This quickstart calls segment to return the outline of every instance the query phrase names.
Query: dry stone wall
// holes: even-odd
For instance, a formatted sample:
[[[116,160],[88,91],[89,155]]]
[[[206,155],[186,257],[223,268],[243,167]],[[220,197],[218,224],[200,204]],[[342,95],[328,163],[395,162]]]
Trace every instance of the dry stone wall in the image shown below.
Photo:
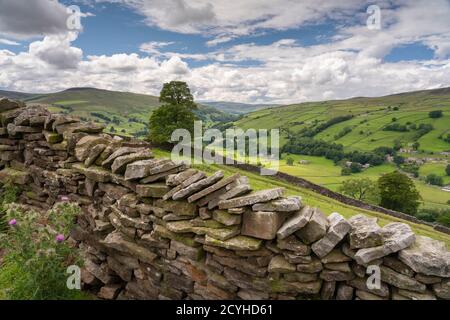
[[[358,215],[347,220],[337,212],[327,216],[319,209],[308,206],[307,199],[293,196],[286,197],[282,188],[253,191],[247,178],[238,174],[225,177],[221,170],[211,175],[167,159],[156,159],[146,144],[103,133],[100,124],[81,122],[65,115],[51,113],[42,106],[26,107],[3,98],[0,102],[0,181],[20,185],[23,191],[20,196],[21,202],[45,209],[49,208],[63,196],[79,203],[83,211],[71,235],[85,256],[82,277],[84,288],[92,290],[105,299],[336,299],[340,300],[433,299],[450,299],[450,254],[444,243],[414,234],[408,224],[396,222],[380,227],[375,218]],[[368,266],[377,266],[381,277],[380,285],[374,288],[368,285]]]

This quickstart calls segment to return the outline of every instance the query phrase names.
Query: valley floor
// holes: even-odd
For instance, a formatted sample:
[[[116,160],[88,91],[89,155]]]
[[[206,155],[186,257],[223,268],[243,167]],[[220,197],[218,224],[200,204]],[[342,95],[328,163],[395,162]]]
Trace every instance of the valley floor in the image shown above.
[[[367,169],[360,173],[353,174],[350,176],[341,176],[341,167],[334,165],[333,161],[320,157],[300,155],[289,155],[294,161],[294,165],[290,166],[286,164],[286,156],[280,162],[280,171],[296,176],[300,177],[335,191],[342,185],[343,181],[354,178],[368,178],[375,181],[383,174],[395,171],[396,169],[395,164],[385,164]],[[420,167],[419,175],[419,179],[413,179],[416,186],[422,197],[422,206],[428,208],[448,208],[447,202],[450,201],[450,192],[443,191],[441,187],[430,185],[421,180],[425,178],[428,174],[434,173],[443,177],[445,185],[450,183],[450,176],[445,176],[446,163],[427,163]],[[299,160],[306,160],[309,164],[299,164]]]

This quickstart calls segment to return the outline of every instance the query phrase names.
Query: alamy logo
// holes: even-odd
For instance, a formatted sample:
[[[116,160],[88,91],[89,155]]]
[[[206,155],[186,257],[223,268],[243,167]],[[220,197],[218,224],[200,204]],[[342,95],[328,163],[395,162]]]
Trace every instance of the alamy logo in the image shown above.
[[[82,27],[81,22],[81,17],[82,15],[80,7],[76,5],[72,5],[67,7],[67,13],[69,16],[66,22],[66,25],[69,30],[81,30]]]
[[[370,5],[367,9],[366,11],[369,16],[367,19],[366,24],[368,29],[371,30],[380,30],[381,28],[381,10],[379,6],[377,5]]]
[[[237,128],[225,130],[225,134],[217,129],[208,129],[203,132],[203,128],[202,121],[195,121],[194,126],[194,138],[187,129],[177,129],[172,132],[171,138],[172,142],[178,142],[173,149],[171,155],[172,160],[177,161],[182,161],[189,164],[200,164],[204,163],[211,164],[223,164],[246,163],[261,166],[260,175],[275,175],[279,168],[279,129],[274,129],[270,130],[264,129],[257,130],[253,129],[244,130]],[[203,143],[207,143],[206,147]]]
[[[370,265],[367,267],[366,274],[367,274],[371,275],[367,278],[366,285],[369,290],[380,289],[381,289],[381,274],[380,267],[377,265]]]
[[[81,272],[80,268],[76,265],[71,265],[67,268],[66,273],[70,275],[67,279],[66,284],[68,289],[73,290],[80,290],[81,288]]]

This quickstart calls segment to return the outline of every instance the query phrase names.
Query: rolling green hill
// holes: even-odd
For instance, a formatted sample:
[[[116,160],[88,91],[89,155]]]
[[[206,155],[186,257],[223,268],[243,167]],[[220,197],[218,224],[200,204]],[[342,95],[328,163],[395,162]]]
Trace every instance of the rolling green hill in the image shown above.
[[[303,103],[277,107],[275,113],[273,108],[265,109],[248,114],[235,123],[240,128],[284,128],[293,134],[305,128],[315,127],[333,118],[352,115],[352,119],[335,124],[316,134],[314,138],[342,144],[349,150],[372,150],[380,146],[393,146],[395,140],[399,140],[405,146],[416,141],[420,142],[420,149],[432,152],[440,152],[450,150],[450,143],[446,142],[438,137],[450,133],[450,88],[439,89],[399,94],[376,98],[356,98],[345,100]],[[403,125],[409,123],[422,124],[433,124],[433,130],[416,140],[414,137],[415,131],[411,130],[407,132],[384,131],[385,127],[393,123],[393,118],[397,118],[396,123]],[[437,119],[429,118],[428,113],[433,110],[443,110],[444,116]],[[351,131],[338,139],[334,137],[346,127],[350,127]],[[286,142],[287,133],[283,132],[282,144]]]
[[[38,96],[38,94],[26,93],[21,92],[11,91],[0,90],[0,97],[6,97],[11,99],[15,99],[22,100],[33,97]]]
[[[289,136],[303,135],[307,130],[311,138],[332,143],[343,144],[345,152],[358,151],[370,151],[382,146],[393,147],[396,142],[401,144],[405,152],[399,154],[407,158],[426,159],[426,164],[419,168],[419,177],[414,181],[423,198],[424,207],[449,208],[450,192],[442,191],[440,187],[428,185],[424,180],[427,174],[434,173],[444,178],[444,184],[450,183],[449,178],[445,176],[445,167],[449,157],[445,152],[450,150],[449,139],[445,139],[450,135],[450,88],[444,88],[397,94],[378,98],[355,98],[344,100],[302,103],[261,110],[245,115],[233,124],[243,129],[258,128],[268,129],[281,128],[280,137],[282,145],[286,144]],[[350,178],[367,177],[375,180],[382,174],[396,170],[395,164],[384,164],[350,176],[341,176],[341,168],[323,157],[296,156],[288,155],[294,158],[295,164],[288,166],[283,159],[280,170],[296,176],[300,176],[334,190],[338,189],[342,181]],[[429,111],[443,110],[443,116],[439,118],[429,118]],[[418,129],[421,124],[433,126],[429,132],[422,132]],[[418,152],[413,151],[411,147],[414,142],[419,142]],[[397,128],[405,131],[391,131],[392,124],[397,124]],[[300,159],[308,160],[309,164],[298,164]],[[333,124],[333,119],[341,120]]]
[[[149,95],[114,91],[91,88],[72,88],[60,92],[45,94],[36,94],[20,93],[8,91],[0,91],[0,96],[23,100],[29,104],[45,104],[50,106],[49,109],[54,112],[60,112],[100,122],[106,124],[106,130],[120,134],[127,135],[144,136],[148,132],[147,124],[151,111],[160,106],[160,104],[157,97]],[[200,105],[196,113],[199,119],[203,120],[206,124],[210,124],[218,122],[225,122],[235,120],[236,117],[209,106]]]
[[[201,103],[204,105],[213,107],[222,111],[225,112],[236,115],[240,115],[272,107],[276,107],[279,105],[271,104],[251,104],[231,102],[221,101],[202,101]]]

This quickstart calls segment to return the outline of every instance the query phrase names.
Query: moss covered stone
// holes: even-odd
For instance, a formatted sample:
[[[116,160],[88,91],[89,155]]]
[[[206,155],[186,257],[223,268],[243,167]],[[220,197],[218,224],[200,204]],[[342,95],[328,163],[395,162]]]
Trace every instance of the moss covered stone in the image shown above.
[[[251,250],[249,251],[258,250],[262,244],[262,240],[260,240],[244,236],[237,236],[230,239],[224,241],[213,238],[206,234],[205,239],[205,244],[208,245],[216,246],[232,250]]]

